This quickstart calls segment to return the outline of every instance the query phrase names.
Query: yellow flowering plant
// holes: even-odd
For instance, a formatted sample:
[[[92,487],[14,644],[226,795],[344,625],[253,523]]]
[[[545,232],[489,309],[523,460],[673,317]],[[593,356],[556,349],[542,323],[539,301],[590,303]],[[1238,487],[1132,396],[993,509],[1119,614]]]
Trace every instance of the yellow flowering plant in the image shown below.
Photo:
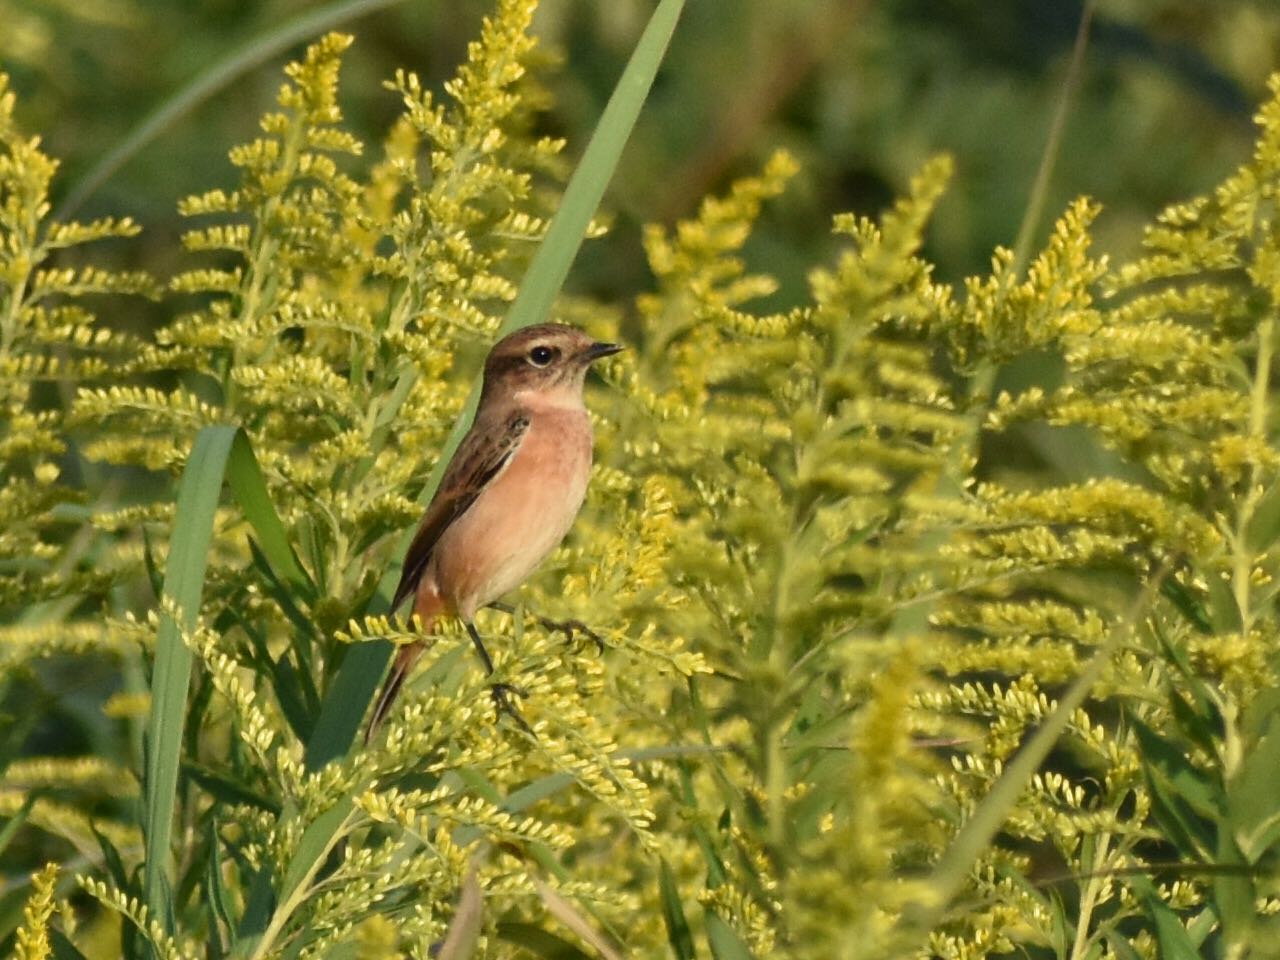
[[[184,200],[190,263],[164,287],[147,275],[59,265],[58,250],[138,233],[131,219],[62,224],[48,219],[53,162],[16,127],[13,96],[0,87],[0,462],[0,685],[14,684],[51,656],[107,659],[125,680],[103,710],[135,735],[125,756],[0,754],[0,853],[30,834],[56,839],[63,856],[25,868],[20,909],[0,935],[23,957],[619,956],[810,957],[1268,957],[1280,936],[1276,569],[1280,562],[1280,462],[1270,393],[1280,261],[1274,226],[1280,171],[1280,80],[1260,114],[1257,152],[1214,192],[1163,212],[1134,261],[1114,266],[1091,249],[1092,202],[1071,204],[1025,272],[1001,249],[987,275],[943,284],[922,252],[928,224],[953,172],[945,157],[926,164],[881,217],[835,216],[836,253],[782,311],[757,307],[781,285],[743,253],[757,219],[800,169],[783,150],[680,224],[643,233],[652,287],[632,305],[556,299],[551,315],[631,344],[591,390],[598,451],[588,506],[568,542],[506,612],[483,614],[500,675],[528,691],[521,708],[535,734],[496,718],[462,631],[443,627],[409,693],[367,745],[354,737],[392,645],[417,635],[384,609],[403,531],[414,524],[468,404],[463,374],[510,315],[552,300],[560,280],[530,260],[562,202],[586,231],[594,206],[574,184],[561,194],[563,142],[536,135],[530,0],[500,0],[442,96],[403,70],[387,84],[402,106],[375,156],[343,124],[338,73],[351,37],[330,33],[292,64],[258,138],[231,151],[239,182]],[[115,333],[84,304],[94,294],[164,297],[174,316],[149,339]],[[1030,354],[1043,358],[1054,376],[1014,390],[1001,373]],[[124,502],[101,476],[156,476],[156,496]],[[580,620],[602,639],[604,652],[548,624]],[[61,476],[70,445],[99,472]],[[637,55],[655,67],[662,45],[647,34]],[[1029,453],[1007,462],[988,454],[1002,443]]]

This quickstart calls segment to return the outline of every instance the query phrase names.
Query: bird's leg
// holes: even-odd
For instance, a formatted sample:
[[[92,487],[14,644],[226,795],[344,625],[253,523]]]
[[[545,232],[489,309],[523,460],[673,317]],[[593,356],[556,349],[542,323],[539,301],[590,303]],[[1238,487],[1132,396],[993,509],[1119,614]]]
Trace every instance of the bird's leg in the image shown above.
[[[527,696],[526,691],[509,683],[497,682],[491,684],[490,689],[498,717],[505,712],[523,729],[532,735],[533,730],[519,712],[512,698]],[[466,628],[472,640],[476,650],[489,676],[494,673],[494,666],[477,630],[472,622],[465,621]]]
[[[576,633],[580,633],[592,641],[602,656],[607,646],[602,638],[582,621],[578,619],[556,620],[534,613],[528,612],[544,629],[553,632],[561,632],[565,634],[567,643],[572,643]],[[505,603],[496,601],[489,603],[489,607],[514,616],[517,608]]]

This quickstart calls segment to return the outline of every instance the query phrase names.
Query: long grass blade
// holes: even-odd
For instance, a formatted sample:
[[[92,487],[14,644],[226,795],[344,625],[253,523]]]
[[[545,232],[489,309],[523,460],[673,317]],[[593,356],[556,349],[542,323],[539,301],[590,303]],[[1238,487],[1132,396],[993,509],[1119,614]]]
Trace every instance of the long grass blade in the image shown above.
[[[158,631],[147,733],[147,757],[144,788],[144,826],[145,840],[144,895],[151,917],[167,924],[171,833],[180,766],[180,756],[193,654],[182,641],[183,630],[194,630],[200,607],[216,508],[220,498],[226,464],[237,432],[235,427],[218,426],[206,428],[198,435],[181,478],[163,588],[165,597],[177,605],[183,619],[181,625],[163,611]]]
[[[682,10],[685,0],[661,0],[649,21],[609,101],[568,186],[558,210],[523,279],[516,298],[500,330],[502,335],[545,319],[562,286],[645,101]],[[324,702],[306,753],[306,767],[313,771],[346,752],[355,737],[365,708],[372,699],[392,653],[392,643],[375,641],[363,644],[348,654]],[[445,445],[419,499],[425,504],[435,494],[448,461],[470,425],[479,397],[478,383]],[[400,573],[398,565],[387,570],[379,591],[384,599],[392,593]],[[401,539],[396,552],[402,556],[414,531],[410,528]]]
[[[65,222],[110,177],[173,122],[193,109],[240,75],[258,66],[296,43],[321,33],[335,25],[395,3],[400,0],[341,0],[306,13],[272,30],[210,66],[150,112],[112,149],[75,183],[54,213],[52,219]]]
[[[225,480],[230,486],[265,555],[280,574],[305,591],[310,582],[298,563],[287,539],[284,526],[271,503],[266,483],[246,435],[238,427],[222,425],[204,428],[197,437],[181,479],[162,593],[181,611],[181,625],[162,612],[153,671],[151,709],[147,729],[147,756],[144,787],[145,858],[143,892],[151,915],[166,922],[170,884],[168,856],[181,759],[181,747],[193,657],[181,638],[184,631],[193,631],[199,613],[215,515]]]
[[[1020,275],[1027,265],[1033,240],[1042,218],[1054,169],[1060,150],[1070,109],[1082,72],[1092,18],[1096,4],[1095,0],[1085,0],[1067,72],[1029,198],[1014,246],[1013,269],[1014,275]]]
[[[1168,571],[1164,569],[1153,576],[1128,614],[1112,628],[1107,638],[1060,698],[1057,706],[1005,767],[999,779],[958,833],[929,878],[927,900],[903,912],[903,931],[909,940],[922,938],[935,927],[962,886],[974,864],[995,837],[1026,785],[1057,743],[1076,709],[1084,703],[1118,648],[1129,636],[1160,590]]]

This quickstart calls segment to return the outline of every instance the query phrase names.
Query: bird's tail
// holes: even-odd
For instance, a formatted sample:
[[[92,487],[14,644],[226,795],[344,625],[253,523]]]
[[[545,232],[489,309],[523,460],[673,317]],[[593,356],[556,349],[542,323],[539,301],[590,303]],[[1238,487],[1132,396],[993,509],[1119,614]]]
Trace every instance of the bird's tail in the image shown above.
[[[383,723],[410,672],[426,648],[426,641],[417,641],[399,647],[389,674],[379,694],[365,732],[364,740],[367,745]]]

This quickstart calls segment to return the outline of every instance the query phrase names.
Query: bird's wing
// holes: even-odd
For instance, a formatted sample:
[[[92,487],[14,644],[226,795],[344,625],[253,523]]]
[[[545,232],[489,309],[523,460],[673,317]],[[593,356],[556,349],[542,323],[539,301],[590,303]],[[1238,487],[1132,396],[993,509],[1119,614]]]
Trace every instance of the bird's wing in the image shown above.
[[[451,524],[466,512],[485,488],[512,459],[529,426],[529,418],[519,410],[506,415],[475,423],[454,454],[405,557],[401,578],[392,602],[393,611],[415,593],[438,541]]]

